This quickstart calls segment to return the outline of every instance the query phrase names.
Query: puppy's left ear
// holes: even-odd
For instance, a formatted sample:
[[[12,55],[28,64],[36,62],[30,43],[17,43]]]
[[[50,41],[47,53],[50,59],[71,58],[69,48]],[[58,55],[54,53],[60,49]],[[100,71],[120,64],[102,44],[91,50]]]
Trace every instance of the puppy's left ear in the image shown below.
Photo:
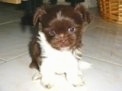
[[[33,17],[33,25],[36,26],[36,24],[37,24],[42,21],[42,18],[44,14],[45,16],[46,12],[44,8],[45,7],[41,7],[37,8],[37,9]]]
[[[91,21],[90,13],[88,12],[84,5],[80,4],[77,4],[74,9],[76,13],[77,12],[80,16],[81,14],[81,17],[82,21],[86,23],[90,23]]]

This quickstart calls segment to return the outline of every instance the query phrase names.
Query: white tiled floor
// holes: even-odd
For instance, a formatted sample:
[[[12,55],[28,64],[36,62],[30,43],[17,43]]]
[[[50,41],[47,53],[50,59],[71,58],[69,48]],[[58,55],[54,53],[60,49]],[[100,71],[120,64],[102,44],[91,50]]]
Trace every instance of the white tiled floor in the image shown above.
[[[84,44],[83,49],[83,60],[91,64],[91,68],[84,70],[83,69],[84,77],[84,78],[86,82],[84,86],[80,88],[76,89],[69,87],[65,85],[61,88],[57,90],[57,88],[48,91],[122,91],[122,25],[112,24],[114,23],[109,23],[101,19],[97,14],[93,14],[93,19],[86,32],[84,32],[83,41]],[[33,74],[32,69],[29,68],[29,64],[31,60],[31,59],[28,53],[28,44],[30,40],[31,35],[29,30],[27,28],[27,31],[23,32],[19,24],[20,22],[20,17],[22,13],[16,10],[14,10],[11,6],[8,10],[8,7],[0,6],[2,9],[0,8],[0,19],[0,91],[42,91],[42,89],[39,83],[40,82],[33,82],[31,78]]]

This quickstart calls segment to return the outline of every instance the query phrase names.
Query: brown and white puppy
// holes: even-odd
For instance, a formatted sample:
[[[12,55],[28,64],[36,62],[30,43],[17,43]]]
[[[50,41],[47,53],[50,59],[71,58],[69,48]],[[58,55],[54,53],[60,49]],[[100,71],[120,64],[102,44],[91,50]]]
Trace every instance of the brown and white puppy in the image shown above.
[[[38,25],[38,30],[39,28],[38,35],[34,37],[30,43],[30,52],[32,59],[31,67],[35,67],[39,71],[41,78],[42,85],[48,88],[54,86],[55,84],[55,79],[57,75],[66,75],[64,76],[68,82],[74,86],[78,86],[82,85],[82,80],[80,74],[81,74],[79,70],[79,60],[81,59],[82,55],[82,50],[81,52],[82,44],[82,32],[83,26],[85,22],[89,23],[90,21],[89,13],[86,10],[81,4],[79,4],[75,6],[77,7],[73,7],[65,5],[59,5],[48,7],[41,7],[36,10],[34,17],[34,25]]]

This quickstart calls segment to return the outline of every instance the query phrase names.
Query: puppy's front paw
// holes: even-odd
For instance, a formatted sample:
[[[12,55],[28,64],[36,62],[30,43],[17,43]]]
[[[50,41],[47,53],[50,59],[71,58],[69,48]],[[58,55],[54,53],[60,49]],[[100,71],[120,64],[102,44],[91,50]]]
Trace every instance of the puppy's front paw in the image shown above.
[[[85,83],[82,77],[80,76],[72,76],[68,77],[68,80],[71,85],[75,87],[82,86],[85,84]]]
[[[41,78],[41,74],[38,72],[34,74],[32,78],[33,81],[38,80],[42,79]]]
[[[53,87],[54,85],[50,80],[42,78],[41,83],[43,87],[49,89]]]
[[[44,84],[43,82],[43,86],[48,89],[52,88],[52,85],[47,83],[48,84]]]
[[[75,87],[82,86],[86,83],[85,82],[81,77],[77,77],[73,82],[72,85]]]

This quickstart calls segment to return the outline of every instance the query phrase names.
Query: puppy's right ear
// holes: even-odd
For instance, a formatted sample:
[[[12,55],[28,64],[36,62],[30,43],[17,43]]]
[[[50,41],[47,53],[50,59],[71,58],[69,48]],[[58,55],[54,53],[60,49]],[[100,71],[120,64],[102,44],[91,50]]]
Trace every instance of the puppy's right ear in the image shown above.
[[[38,7],[34,15],[33,20],[33,24],[35,27],[37,23],[42,21],[42,17],[45,13],[46,15],[46,12],[44,8],[43,7],[39,7],[39,9]]]
[[[75,10],[80,16],[81,14],[81,16],[83,20],[83,22],[90,23],[91,22],[91,18],[89,13],[83,4],[79,3],[81,4],[77,4],[75,8]]]

